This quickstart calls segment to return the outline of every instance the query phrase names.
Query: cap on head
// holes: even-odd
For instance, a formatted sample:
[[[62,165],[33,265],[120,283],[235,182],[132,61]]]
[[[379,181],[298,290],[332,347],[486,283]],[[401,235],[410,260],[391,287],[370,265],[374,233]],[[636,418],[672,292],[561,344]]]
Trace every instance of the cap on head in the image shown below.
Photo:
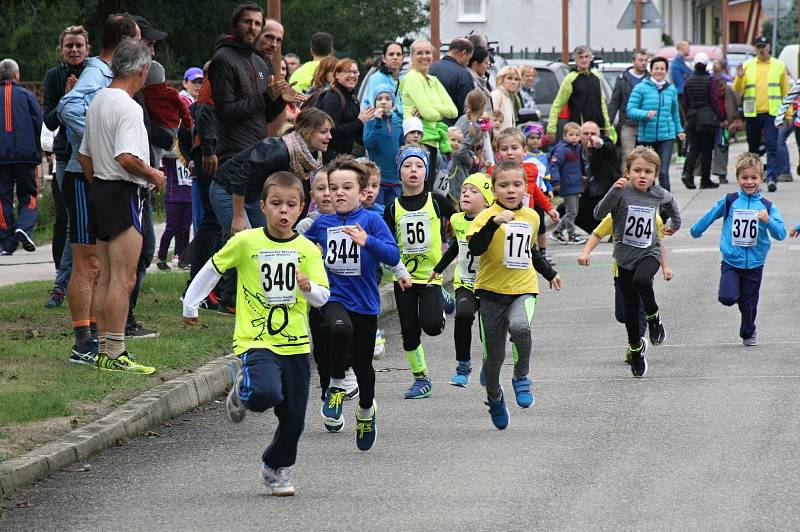
[[[540,123],[536,122],[532,122],[525,125],[522,130],[526,140],[529,137],[534,134],[541,138],[544,136],[544,128]]]
[[[204,74],[202,69],[197,67],[192,67],[187,69],[184,74],[183,79],[187,81],[192,81],[196,79],[200,79],[204,78]]]
[[[395,102],[395,89],[391,85],[385,84],[378,85],[372,92],[371,97],[372,102],[373,106],[378,96],[383,93],[387,93],[391,98],[393,105]]]
[[[492,185],[491,180],[485,173],[475,173],[468,176],[463,183],[464,185],[469,184],[475,186],[481,193],[484,197],[488,205],[491,205],[494,201],[494,195],[492,191]]]
[[[753,40],[752,45],[756,47],[758,47],[770,44],[768,39],[764,36],[763,35],[759,35]]]
[[[411,117],[403,121],[403,135],[406,136],[411,132],[416,131],[423,132],[423,124],[421,119],[417,117]]]
[[[703,52],[700,52],[695,55],[694,60],[694,65],[698,64],[703,63],[701,64],[708,65],[709,63],[709,55]]]
[[[405,160],[411,157],[416,157],[422,160],[425,166],[426,174],[427,175],[429,167],[429,160],[427,152],[422,148],[415,146],[407,146],[398,153],[397,160],[398,169],[401,168]]]
[[[164,40],[168,35],[167,33],[156,29],[150,21],[144,17],[139,15],[133,17],[140,30],[142,39],[148,41],[158,42]]]

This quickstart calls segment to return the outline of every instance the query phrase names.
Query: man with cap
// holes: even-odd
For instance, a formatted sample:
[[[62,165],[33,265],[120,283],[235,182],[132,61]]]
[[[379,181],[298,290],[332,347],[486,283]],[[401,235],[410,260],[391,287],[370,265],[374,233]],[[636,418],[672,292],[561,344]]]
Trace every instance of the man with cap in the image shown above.
[[[757,52],[756,56],[737,66],[737,74],[733,84],[734,91],[743,95],[743,112],[745,119],[748,150],[753,153],[759,153],[762,132],[763,132],[767,155],[766,176],[768,190],[773,193],[777,188],[776,184],[779,162],[779,155],[777,150],[778,132],[774,122],[783,99],[789,90],[789,83],[786,66],[781,60],[770,56],[771,49],[768,40],[763,36],[757,36],[753,43]]]

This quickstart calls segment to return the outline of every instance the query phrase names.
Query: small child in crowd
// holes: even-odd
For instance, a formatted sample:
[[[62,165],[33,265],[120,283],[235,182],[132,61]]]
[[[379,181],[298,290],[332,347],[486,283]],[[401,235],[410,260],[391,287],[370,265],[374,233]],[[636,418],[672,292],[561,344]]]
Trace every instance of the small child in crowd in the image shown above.
[[[505,429],[509,423],[509,415],[500,381],[500,370],[505,357],[506,336],[510,335],[514,348],[514,367],[512,383],[518,407],[527,408],[534,404],[529,375],[532,344],[531,327],[538,290],[537,270],[549,281],[551,288],[560,290],[561,280],[557,273],[539,254],[534,237],[538,229],[539,215],[524,203],[528,180],[524,170],[519,162],[507,161],[499,164],[492,176],[495,203],[477,216],[468,229],[468,249],[473,256],[481,258],[475,281],[475,295],[480,299],[480,320],[484,341],[484,362],[481,374],[481,383],[485,382],[490,418],[497,429]]]
[[[158,127],[167,132],[172,138],[174,143],[179,126],[189,131],[193,128],[192,118],[186,103],[177,90],[166,83],[164,67],[156,61],[152,61],[143,93],[150,119],[154,127]],[[160,166],[162,158],[166,150],[151,144],[155,157],[156,167]]]
[[[480,257],[471,256],[467,240],[467,233],[472,222],[478,214],[490,206],[494,200],[491,181],[485,174],[477,173],[468,177],[463,183],[459,203],[461,211],[452,215],[449,220],[454,234],[446,251],[429,276],[430,282],[440,276],[453,260],[458,260],[453,279],[456,303],[454,330],[454,337],[457,365],[456,371],[450,380],[450,384],[463,388],[468,384],[472,369],[471,356],[472,326],[479,303],[474,292],[474,283],[480,264]]]
[[[639,316],[640,302],[643,303],[651,341],[655,346],[664,342],[666,334],[660,315],[653,288],[653,278],[660,265],[660,240],[656,225],[656,213],[663,208],[670,221],[670,226],[664,229],[664,235],[672,235],[680,228],[681,220],[677,205],[671,193],[655,184],[661,162],[656,152],[649,148],[640,146],[633,149],[626,159],[625,176],[616,181],[612,187],[595,208],[594,215],[598,222],[610,213],[613,219],[614,248],[613,255],[617,263],[625,310],[625,322],[629,345],[631,370],[634,377],[642,377],[649,371],[645,354],[648,344],[639,329]]]
[[[549,156],[541,150],[542,140],[545,135],[543,126],[537,122],[527,124],[524,130],[526,155],[523,159],[523,163],[533,163],[537,169],[537,185],[549,200],[553,199],[553,189],[549,171]],[[553,266],[555,261],[546,252],[547,237],[544,225],[542,222],[537,239],[537,243],[542,256]],[[536,208],[537,211],[543,223],[543,212]]]
[[[485,163],[493,164],[494,158],[490,148],[491,142],[488,133],[491,129],[491,121],[485,113],[485,109],[488,99],[482,90],[476,89],[467,94],[465,101],[465,113],[456,122],[454,127],[462,132],[462,139],[457,148],[453,147],[453,156],[449,176],[450,182],[449,195],[458,203],[463,182],[469,175],[483,171]]]
[[[699,220],[690,229],[691,236],[698,239],[717,218],[723,218],[720,247],[722,258],[718,299],[723,305],[730,306],[737,304],[741,315],[739,334],[744,346],[757,346],[756,318],[760,287],[766,258],[771,245],[770,236],[779,241],[786,239],[786,231],[780,210],[773,203],[762,196],[760,190],[764,177],[764,168],[758,154],[744,153],[737,158],[735,166],[739,191],[728,194],[722,198]]]
[[[417,117],[411,117],[403,121],[403,144],[409,146],[420,146],[423,135],[423,122]]]
[[[563,244],[584,244],[586,240],[576,234],[575,220],[577,216],[580,196],[584,189],[584,180],[581,161],[580,126],[576,123],[570,122],[564,125],[563,138],[551,151],[549,170],[553,187],[559,187],[559,194],[564,201],[565,213],[550,235],[551,239]]]
[[[166,214],[166,228],[161,238],[157,256],[157,267],[161,270],[171,270],[166,261],[169,245],[174,236],[175,241],[173,261],[183,268],[191,257],[186,257],[184,253],[189,243],[190,231],[192,223],[192,180],[187,169],[183,165],[179,165],[175,157],[162,158],[162,165],[166,178],[166,188],[164,198]]]
[[[396,159],[404,135],[402,115],[395,108],[395,89],[388,85],[378,85],[370,99],[375,102],[375,116],[364,125],[363,140],[370,159],[380,168],[380,190],[376,202],[381,205],[387,205],[400,195],[400,183],[396,163]],[[420,123],[418,144],[422,134],[422,124]]]
[[[367,160],[360,162],[368,172],[368,177],[364,193],[363,199],[361,203],[364,208],[376,212],[382,216],[385,209],[385,205],[377,201],[381,190],[381,170],[376,163]]]
[[[321,254],[316,245],[292,230],[304,207],[304,190],[300,179],[288,172],[276,172],[267,178],[262,191],[261,208],[266,217],[266,226],[242,231],[233,236],[198,272],[185,294],[183,314],[186,325],[198,325],[198,307],[228,268],[237,270],[237,290],[236,323],[233,338],[233,350],[241,359],[241,365],[225,403],[226,415],[232,423],[242,423],[247,410],[263,413],[272,407],[278,420],[275,436],[262,455],[261,477],[274,496],[294,496],[294,488],[289,479],[290,469],[296,462],[298,441],[303,431],[308,400],[310,376],[310,348],[308,334],[308,306],[321,307],[329,298],[328,282]]]

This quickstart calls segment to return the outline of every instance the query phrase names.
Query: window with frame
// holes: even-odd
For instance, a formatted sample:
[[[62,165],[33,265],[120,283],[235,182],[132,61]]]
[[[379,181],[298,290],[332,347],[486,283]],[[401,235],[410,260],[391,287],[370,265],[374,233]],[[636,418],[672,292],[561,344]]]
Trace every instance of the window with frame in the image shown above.
[[[486,0],[458,0],[458,22],[486,22]]]

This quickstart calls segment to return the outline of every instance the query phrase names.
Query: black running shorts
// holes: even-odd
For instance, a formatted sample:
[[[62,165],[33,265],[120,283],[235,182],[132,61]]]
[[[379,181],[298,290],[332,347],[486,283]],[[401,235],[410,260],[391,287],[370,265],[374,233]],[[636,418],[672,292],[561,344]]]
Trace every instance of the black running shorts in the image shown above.
[[[133,183],[127,181],[95,179],[89,189],[89,200],[92,217],[91,232],[97,239],[106,241],[133,226],[138,232],[142,233],[142,214],[145,189]]]

